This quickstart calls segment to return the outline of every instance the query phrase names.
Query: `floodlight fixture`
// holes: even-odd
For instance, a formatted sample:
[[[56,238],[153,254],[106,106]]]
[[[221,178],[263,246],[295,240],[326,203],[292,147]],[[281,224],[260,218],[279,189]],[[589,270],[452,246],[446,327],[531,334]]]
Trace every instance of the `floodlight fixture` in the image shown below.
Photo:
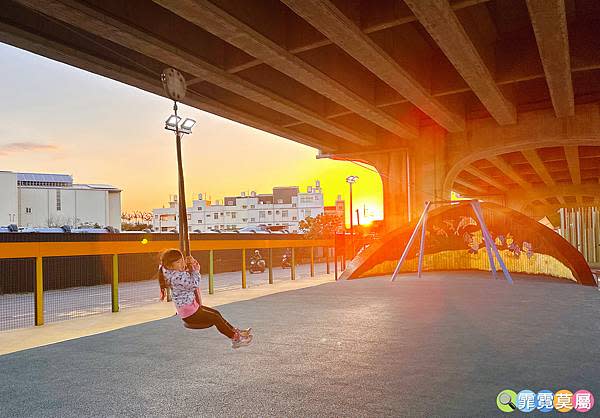
[[[190,118],[187,118],[181,122],[182,118],[175,115],[171,115],[165,123],[165,129],[169,130],[183,134],[190,134],[192,128],[196,123],[196,121]]]
[[[185,133],[191,133],[191,130],[196,123],[196,121],[190,118],[186,118],[180,126],[181,131]]]
[[[178,125],[181,119],[181,117],[174,115],[172,115],[166,120],[165,125],[165,129],[173,131],[177,131]]]

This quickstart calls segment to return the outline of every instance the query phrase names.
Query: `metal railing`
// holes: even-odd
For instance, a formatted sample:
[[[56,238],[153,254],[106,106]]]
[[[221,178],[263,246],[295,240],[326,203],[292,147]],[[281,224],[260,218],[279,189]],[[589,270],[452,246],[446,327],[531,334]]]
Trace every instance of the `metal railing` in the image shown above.
[[[42,326],[50,317],[50,322],[102,312],[118,312],[120,308],[120,291],[125,294],[125,306],[133,306],[132,299],[158,300],[158,286],[155,281],[146,281],[155,273],[158,264],[156,254],[166,248],[178,248],[179,244],[177,234],[90,234],[75,236],[60,234],[0,234],[0,329],[12,329],[32,325]],[[266,259],[269,285],[274,283],[274,259],[286,249],[291,250],[291,263],[289,278],[294,281],[297,276],[296,268],[299,255],[310,264],[310,277],[315,276],[315,261],[317,251],[325,260],[326,274],[330,274],[330,262],[333,240],[306,240],[302,235],[236,236],[205,234],[192,234],[190,243],[193,255],[200,259],[204,272],[208,272],[208,293],[213,294],[215,290],[215,274],[219,271],[240,271],[242,289],[248,288],[247,264],[248,254],[255,249],[260,249]],[[140,276],[148,285],[133,288],[123,287],[139,280]],[[54,315],[48,305],[61,305],[62,313]],[[95,298],[94,306],[81,302],[86,298]],[[68,288],[74,291],[68,298],[60,291]],[[3,321],[8,321],[9,325],[3,325]]]

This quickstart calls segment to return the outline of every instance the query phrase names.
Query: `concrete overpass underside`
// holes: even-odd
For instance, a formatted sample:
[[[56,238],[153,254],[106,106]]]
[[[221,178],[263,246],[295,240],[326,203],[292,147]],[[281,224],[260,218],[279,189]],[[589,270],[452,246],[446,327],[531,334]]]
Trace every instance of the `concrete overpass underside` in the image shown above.
[[[390,229],[406,223],[409,211],[417,215],[426,199],[449,199],[451,190],[467,197],[482,197],[536,217],[553,213],[559,207],[600,206],[600,2],[593,0],[256,0],[252,1],[232,0],[5,0],[0,11],[0,41],[162,95],[159,75],[165,67],[175,67],[185,75],[189,88],[187,104],[319,149],[322,156],[366,162],[376,167],[383,179],[386,223]]]

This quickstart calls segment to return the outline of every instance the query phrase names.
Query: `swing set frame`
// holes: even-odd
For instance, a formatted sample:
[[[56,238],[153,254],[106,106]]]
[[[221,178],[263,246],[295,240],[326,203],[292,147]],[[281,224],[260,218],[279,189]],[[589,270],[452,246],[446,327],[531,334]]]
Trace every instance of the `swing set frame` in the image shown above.
[[[407,257],[409,252],[413,245],[420,228],[421,230],[420,247],[418,265],[418,278],[422,277],[422,265],[424,253],[425,235],[428,215],[432,205],[437,204],[469,204],[472,208],[482,232],[492,274],[494,279],[498,279],[494,255],[503,272],[504,276],[509,284],[513,284],[513,280],[488,229],[483,216],[480,201],[473,199],[456,202],[448,201],[429,201],[425,202],[425,207],[418,222],[413,231],[398,263],[391,277],[391,282],[395,281],[400,270]]]

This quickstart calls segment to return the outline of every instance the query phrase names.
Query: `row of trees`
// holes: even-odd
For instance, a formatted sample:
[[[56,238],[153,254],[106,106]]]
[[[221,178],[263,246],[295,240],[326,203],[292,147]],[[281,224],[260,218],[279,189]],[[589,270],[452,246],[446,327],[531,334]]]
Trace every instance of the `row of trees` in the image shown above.
[[[46,226],[52,228],[59,228],[63,226],[69,226],[73,228],[102,228],[103,226],[97,223],[87,222],[81,222],[80,218],[64,216],[65,215],[51,215],[46,221]]]
[[[123,212],[121,215],[122,222],[137,224],[144,223],[152,223],[153,215],[151,212],[132,211],[133,212]]]
[[[341,217],[337,215],[327,214],[320,214],[315,217],[310,217],[310,216],[299,222],[299,228],[304,232],[306,239],[324,239],[333,238],[336,232],[342,232],[344,229],[343,221]]]
[[[121,215],[121,231],[141,231],[147,229],[151,229],[152,227],[153,214],[151,212],[134,211],[130,212],[123,212]]]
[[[336,232],[340,233],[346,231],[346,228],[341,217],[336,215],[326,214],[321,214],[316,217],[308,217],[304,220],[300,220],[299,227],[308,239],[328,239],[333,238]],[[354,225],[354,233],[357,235],[380,234],[383,232],[383,221],[374,221],[367,226],[363,225]]]

